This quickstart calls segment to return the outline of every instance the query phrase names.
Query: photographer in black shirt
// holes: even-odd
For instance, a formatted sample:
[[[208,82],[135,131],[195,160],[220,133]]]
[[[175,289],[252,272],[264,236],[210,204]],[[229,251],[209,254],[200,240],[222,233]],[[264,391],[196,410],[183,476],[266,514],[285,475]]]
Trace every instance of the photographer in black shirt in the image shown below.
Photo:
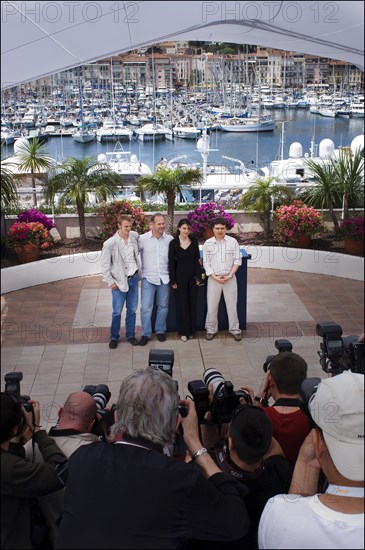
[[[53,440],[40,425],[40,409],[38,401],[28,400],[27,405],[28,411],[26,411],[20,399],[9,393],[1,392],[1,549],[26,549],[34,548],[34,537],[32,538],[31,507],[37,497],[53,492],[64,487],[67,476],[67,459]],[[23,445],[32,438],[36,442],[43,457],[44,463],[32,463],[25,458],[25,451]]]
[[[222,425],[212,421],[211,410],[206,413],[204,421],[201,425],[202,440],[221,471],[233,477],[245,486],[248,490],[245,500],[250,519],[250,528],[244,537],[236,541],[224,544],[217,542],[199,541],[195,539],[189,541],[189,548],[207,550],[225,548],[239,549],[246,548],[258,549],[257,532],[260,518],[267,501],[273,496],[289,489],[293,468],[285,457],[280,445],[272,436],[272,424],[262,409],[249,403],[245,403],[245,399],[240,397],[240,404],[231,415],[230,422]],[[214,401],[213,385],[209,385],[210,401]],[[251,400],[247,394],[247,402]],[[216,371],[216,376],[221,374]]]
[[[144,370],[135,370],[122,381],[115,413],[116,421],[112,429],[110,442],[85,444],[70,456],[69,480],[65,493],[64,510],[56,541],[55,548],[145,548],[180,548],[179,544],[189,538],[201,538],[225,542],[238,539],[247,532],[249,522],[244,501],[245,490],[231,477],[221,472],[202,445],[198,433],[198,426],[194,403],[187,400],[180,402],[187,410],[184,419],[179,414],[179,397],[171,376],[158,369],[149,367]],[[194,461],[194,465],[187,464],[163,453],[164,447],[172,445],[180,422],[183,426],[186,446]]]

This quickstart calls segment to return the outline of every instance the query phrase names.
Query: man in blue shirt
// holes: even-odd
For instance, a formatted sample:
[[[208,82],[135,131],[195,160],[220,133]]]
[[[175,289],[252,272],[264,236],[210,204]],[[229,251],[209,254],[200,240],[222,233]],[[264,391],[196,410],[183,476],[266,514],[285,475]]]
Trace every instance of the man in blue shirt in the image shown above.
[[[165,233],[165,217],[159,213],[151,217],[150,231],[141,236],[139,240],[139,245],[142,267],[141,312],[142,336],[138,345],[145,346],[151,338],[152,332],[152,326],[151,319],[155,297],[156,297],[157,311],[155,326],[155,330],[159,342],[163,342],[167,339],[165,335],[169,301],[169,280],[168,257],[169,244],[173,237]]]

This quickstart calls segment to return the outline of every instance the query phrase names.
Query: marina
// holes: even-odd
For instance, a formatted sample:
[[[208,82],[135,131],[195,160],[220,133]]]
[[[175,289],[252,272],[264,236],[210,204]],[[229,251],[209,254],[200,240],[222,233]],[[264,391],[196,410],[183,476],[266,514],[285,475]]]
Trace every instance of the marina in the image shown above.
[[[340,117],[332,118],[315,116],[306,109],[275,110],[271,113],[275,120],[275,129],[271,132],[236,133],[234,132],[208,131],[210,135],[210,146],[212,150],[209,155],[209,162],[221,163],[222,154],[239,159],[249,168],[258,168],[280,158],[281,152],[287,157],[291,143],[298,142],[302,145],[303,153],[309,152],[313,140],[317,146],[324,139],[331,138],[334,142],[336,148],[349,145],[356,136],[363,133],[364,127],[364,119],[358,118],[344,118]],[[168,161],[182,155],[187,155],[187,162],[194,162],[201,165],[202,159],[197,147],[197,140],[176,138],[162,141],[152,139],[148,141],[134,139],[123,144],[128,151],[137,156],[140,161],[148,165],[152,171],[163,156]],[[45,145],[48,154],[57,161],[61,162],[72,156],[79,158],[98,155],[113,150],[115,143],[94,141],[87,143],[77,143],[71,138],[76,128],[64,129],[54,127],[54,131],[49,132],[49,139]],[[4,143],[2,150],[2,158],[12,156],[14,152],[14,145],[10,143]],[[285,122],[285,143],[282,143],[282,122]]]
[[[44,142],[46,153],[59,164],[71,157],[81,158],[90,157],[107,164],[115,172],[123,176],[124,187],[118,194],[119,198],[140,199],[135,184],[139,177],[153,173],[161,162],[169,167],[184,166],[200,168],[203,174],[203,183],[199,186],[189,186],[181,189],[176,201],[183,203],[200,203],[215,200],[227,207],[236,208],[242,196],[254,182],[263,177],[274,177],[276,182],[289,186],[296,194],[314,183],[306,164],[308,157],[316,161],[335,156],[341,147],[350,146],[354,138],[363,134],[364,117],[360,115],[364,96],[359,94],[348,96],[348,102],[336,95],[303,93],[294,101],[294,90],[274,96],[264,87],[242,91],[231,89],[225,100],[215,103],[210,93],[200,95],[168,89],[134,97],[118,97],[115,90],[92,101],[83,97],[81,81],[77,80],[79,99],[67,104],[56,100],[43,106],[29,100],[25,105],[17,105],[17,112],[9,114],[10,108],[4,109],[7,114],[2,120],[2,157],[12,157],[16,144],[16,136],[29,140],[38,137]],[[164,195],[145,197],[149,202],[164,202]],[[358,113],[354,117],[350,105],[357,105]],[[21,114],[23,122],[19,125],[15,122]]]

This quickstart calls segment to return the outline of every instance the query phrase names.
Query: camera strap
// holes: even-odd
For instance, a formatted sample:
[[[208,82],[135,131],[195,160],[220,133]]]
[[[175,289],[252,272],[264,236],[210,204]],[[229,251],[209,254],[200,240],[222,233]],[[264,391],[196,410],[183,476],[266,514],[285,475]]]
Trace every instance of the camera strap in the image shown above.
[[[79,435],[83,433],[78,430],[72,429],[61,429],[54,427],[52,427],[49,431],[49,435],[52,437],[66,437],[75,435]]]
[[[222,471],[223,472],[235,478],[239,481],[251,480],[260,477],[264,469],[264,461],[262,458],[260,467],[252,472],[242,470],[232,463],[229,456],[227,452],[227,448],[225,444],[218,444],[215,448],[215,456],[217,464]]]
[[[296,398],[280,398],[272,405],[274,406],[278,406],[297,407],[303,409],[303,403],[300,399]]]

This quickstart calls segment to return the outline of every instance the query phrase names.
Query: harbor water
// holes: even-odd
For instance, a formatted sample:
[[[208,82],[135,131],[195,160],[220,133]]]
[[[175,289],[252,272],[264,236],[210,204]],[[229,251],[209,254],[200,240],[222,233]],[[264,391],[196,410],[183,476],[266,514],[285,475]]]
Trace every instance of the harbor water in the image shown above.
[[[312,140],[318,146],[321,140],[328,138],[333,140],[335,147],[350,145],[353,139],[364,132],[364,119],[358,118],[326,118],[301,109],[288,109],[284,110],[271,111],[277,123],[274,131],[268,132],[246,133],[236,133],[217,131],[210,131],[210,149],[217,149],[209,154],[209,163],[222,163],[222,155],[228,156],[241,160],[249,168],[258,168],[264,166],[270,161],[280,158],[283,140],[283,156],[287,159],[291,142],[299,142],[303,146],[303,154],[309,153]],[[201,164],[202,158],[197,149],[195,140],[185,139],[175,137],[172,141],[157,141],[141,142],[135,139],[122,143],[124,151],[130,151],[137,156],[140,161],[147,164],[153,170],[163,156],[167,161],[182,155],[188,157],[182,162],[193,162]],[[72,137],[51,137],[45,145],[46,150],[50,156],[58,161],[63,161],[70,157],[82,158],[88,156],[92,156],[96,158],[102,153],[113,151],[116,143],[95,141],[85,144],[75,142]],[[13,155],[14,145],[3,146],[2,158]],[[282,124],[284,120],[284,133],[282,133]]]

